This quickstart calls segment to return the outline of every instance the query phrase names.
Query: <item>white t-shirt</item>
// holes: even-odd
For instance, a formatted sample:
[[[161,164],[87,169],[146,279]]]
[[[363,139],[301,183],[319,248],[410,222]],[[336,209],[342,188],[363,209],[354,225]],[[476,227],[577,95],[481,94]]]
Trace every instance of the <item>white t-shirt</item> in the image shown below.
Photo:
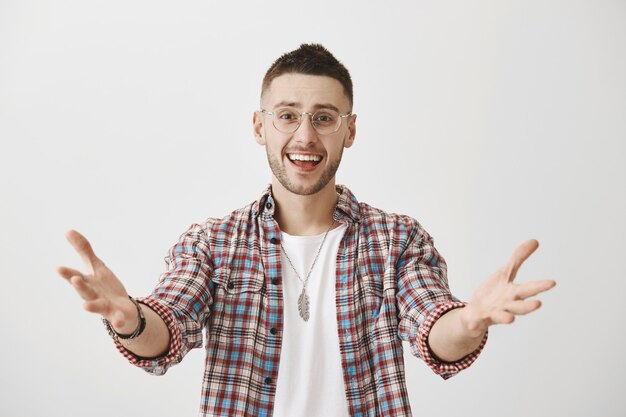
[[[329,232],[316,264],[313,269],[306,288],[310,303],[310,317],[306,323],[300,316],[298,310],[298,300],[303,287],[284,254],[281,254],[284,308],[284,326],[280,362],[278,375],[274,411],[274,417],[306,417],[349,416],[343,380],[337,321],[337,312],[335,299],[336,259],[340,243],[347,226],[343,224]],[[303,280],[305,280],[325,234],[314,236],[292,236],[281,232],[281,241],[284,249]]]

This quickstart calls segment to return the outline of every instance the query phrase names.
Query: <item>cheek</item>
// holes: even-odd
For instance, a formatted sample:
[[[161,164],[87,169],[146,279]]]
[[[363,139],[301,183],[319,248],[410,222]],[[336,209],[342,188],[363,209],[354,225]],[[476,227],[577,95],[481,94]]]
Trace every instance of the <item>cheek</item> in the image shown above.
[[[288,142],[277,138],[274,138],[270,140],[266,140],[268,152],[270,152],[276,156],[278,157],[281,156],[281,158],[284,151],[285,147]]]
[[[335,138],[335,141],[327,147],[332,154],[335,158],[342,154],[343,150],[343,148],[349,146],[349,135],[347,134],[340,137]]]

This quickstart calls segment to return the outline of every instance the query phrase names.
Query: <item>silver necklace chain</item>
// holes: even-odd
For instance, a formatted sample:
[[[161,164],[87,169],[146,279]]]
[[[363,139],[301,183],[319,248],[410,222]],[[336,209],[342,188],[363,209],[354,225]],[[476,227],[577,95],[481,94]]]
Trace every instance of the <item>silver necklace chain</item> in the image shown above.
[[[331,224],[325,233],[314,260],[304,280],[301,277],[284,248],[282,244],[282,238],[281,241],[281,249],[292,269],[301,283],[302,283],[302,291],[298,299],[298,306],[299,314],[304,321],[308,321],[310,316],[309,297],[306,291],[306,287],[313,269],[319,257],[328,234],[334,225],[335,223],[334,218]]]

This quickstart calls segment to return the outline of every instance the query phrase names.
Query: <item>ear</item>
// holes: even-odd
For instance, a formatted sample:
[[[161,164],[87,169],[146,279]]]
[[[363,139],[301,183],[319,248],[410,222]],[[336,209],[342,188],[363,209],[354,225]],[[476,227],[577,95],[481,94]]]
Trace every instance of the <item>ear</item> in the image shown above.
[[[356,120],[357,116],[356,114],[349,116],[348,129],[348,137],[345,142],[344,145],[345,148],[350,148],[353,144],[355,139],[356,133]]]
[[[264,116],[260,111],[255,111],[253,115],[253,131],[256,142],[260,145],[266,145],[265,139]]]

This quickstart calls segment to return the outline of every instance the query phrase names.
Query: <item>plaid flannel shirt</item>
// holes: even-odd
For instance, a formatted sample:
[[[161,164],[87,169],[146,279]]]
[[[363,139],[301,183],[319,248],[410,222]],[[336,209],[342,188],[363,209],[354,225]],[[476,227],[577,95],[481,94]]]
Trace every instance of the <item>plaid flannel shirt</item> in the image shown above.
[[[270,186],[257,201],[221,219],[211,218],[201,225],[192,225],[165,257],[169,267],[150,296],[138,299],[158,313],[168,326],[171,336],[170,351],[163,357],[146,359],[135,356],[118,343],[118,348],[130,362],[153,374],[162,375],[171,366],[181,361],[190,349],[203,347],[203,329],[206,333],[206,358],[200,409],[200,416],[272,416],[280,357],[283,320],[283,298],[281,284],[280,229],[273,216],[275,205]],[[445,262],[434,247],[432,239],[416,220],[406,216],[387,213],[358,202],[346,187],[336,186],[340,196],[334,214],[335,221],[348,224],[336,258],[336,310],[345,392],[351,416],[411,416],[405,380],[402,341],[409,342],[413,354],[421,358],[437,374],[447,379],[472,364],[485,344],[486,337],[476,351],[455,363],[441,362],[428,350],[427,337],[434,322],[447,311],[464,305],[452,296],[447,283]]]

